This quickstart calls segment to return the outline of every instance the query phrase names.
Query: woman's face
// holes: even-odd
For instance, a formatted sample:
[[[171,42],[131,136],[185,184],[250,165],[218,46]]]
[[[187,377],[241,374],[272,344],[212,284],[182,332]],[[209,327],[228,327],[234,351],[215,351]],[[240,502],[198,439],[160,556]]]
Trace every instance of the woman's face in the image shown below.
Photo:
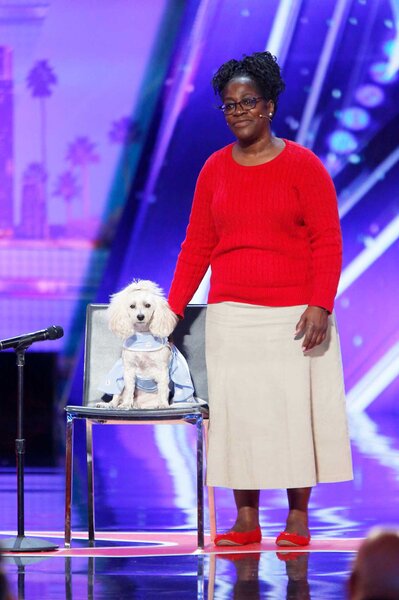
[[[226,122],[239,141],[250,143],[262,138],[269,132],[269,122],[268,114],[273,111],[273,102],[267,99],[261,98],[252,109],[244,106],[237,104],[234,111],[230,114],[225,114]],[[259,98],[261,94],[254,81],[249,76],[240,76],[230,80],[223,90],[222,97],[223,104],[237,103],[246,99]]]

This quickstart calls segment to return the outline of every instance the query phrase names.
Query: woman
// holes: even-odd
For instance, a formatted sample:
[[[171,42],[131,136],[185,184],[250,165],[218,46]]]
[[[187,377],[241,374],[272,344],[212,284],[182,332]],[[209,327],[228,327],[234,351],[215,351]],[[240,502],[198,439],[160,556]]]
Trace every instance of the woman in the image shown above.
[[[334,482],[352,479],[352,472],[338,335],[332,310],[341,268],[342,247],[336,197],[332,181],[319,159],[310,151],[293,142],[275,137],[270,130],[276,112],[279,94],[285,88],[276,59],[268,51],[226,62],[219,68],[212,81],[214,89],[223,102],[220,108],[237,141],[211,155],[199,174],[186,237],[179,256],[169,296],[169,304],[180,317],[210,264],[212,271],[207,313],[206,348],[210,405],[210,419],[207,485],[233,488],[238,517],[231,530],[214,538],[217,545],[241,545],[260,541],[259,512],[259,489],[287,488],[289,510],[285,529],[276,539],[278,545],[303,546],[309,544],[308,505],[312,486],[319,482]]]

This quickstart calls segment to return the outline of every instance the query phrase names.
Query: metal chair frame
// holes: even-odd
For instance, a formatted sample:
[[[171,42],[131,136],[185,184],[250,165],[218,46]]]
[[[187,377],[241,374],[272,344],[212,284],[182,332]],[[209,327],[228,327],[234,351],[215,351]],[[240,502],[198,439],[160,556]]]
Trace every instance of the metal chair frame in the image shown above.
[[[155,425],[162,424],[193,424],[196,429],[197,501],[197,541],[199,549],[204,547],[204,479],[203,472],[204,436],[207,443],[208,409],[202,405],[195,405],[183,408],[176,407],[159,410],[136,410],[132,411],[118,410],[109,410],[88,405],[89,391],[89,378],[91,354],[92,319],[94,311],[105,311],[107,304],[90,304],[87,309],[85,355],[84,384],[84,406],[74,406],[70,405],[66,407],[66,461],[65,528],[65,547],[70,547],[72,535],[71,520],[72,507],[73,475],[74,420],[84,420],[86,425],[87,498],[88,514],[88,538],[90,546],[95,544],[95,510],[94,477],[93,424]],[[209,515],[211,539],[213,539],[216,531],[214,499],[214,488],[208,488]],[[204,310],[203,306],[196,306],[196,310]]]

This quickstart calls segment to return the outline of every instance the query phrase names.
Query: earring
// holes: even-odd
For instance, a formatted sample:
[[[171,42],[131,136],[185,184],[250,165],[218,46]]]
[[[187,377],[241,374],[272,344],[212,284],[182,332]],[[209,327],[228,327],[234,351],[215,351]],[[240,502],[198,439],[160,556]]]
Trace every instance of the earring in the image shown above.
[[[271,121],[273,116],[273,112],[270,112],[268,115],[269,120]]]

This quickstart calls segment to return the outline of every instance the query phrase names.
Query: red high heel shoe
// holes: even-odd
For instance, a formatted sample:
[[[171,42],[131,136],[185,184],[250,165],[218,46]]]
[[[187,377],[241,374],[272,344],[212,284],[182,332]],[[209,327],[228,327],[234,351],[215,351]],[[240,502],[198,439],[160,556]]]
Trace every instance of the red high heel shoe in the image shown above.
[[[302,536],[295,533],[290,533],[285,531],[280,533],[276,539],[275,543],[279,546],[305,546],[309,545],[312,536]]]
[[[244,532],[237,532],[233,531],[223,534],[216,535],[214,540],[214,544],[218,546],[228,545],[237,546],[245,545],[255,543],[260,543],[262,538],[260,526],[259,525],[256,529]]]

